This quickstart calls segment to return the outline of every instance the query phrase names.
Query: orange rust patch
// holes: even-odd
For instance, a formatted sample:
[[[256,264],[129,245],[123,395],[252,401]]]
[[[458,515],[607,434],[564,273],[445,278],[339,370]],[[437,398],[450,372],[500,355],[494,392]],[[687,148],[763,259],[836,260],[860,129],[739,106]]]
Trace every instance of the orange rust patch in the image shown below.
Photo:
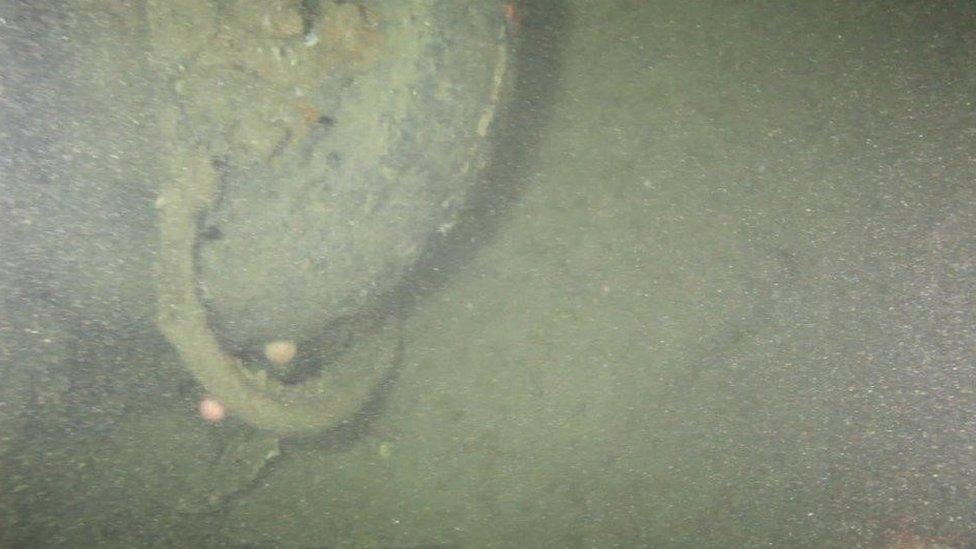
[[[295,102],[295,108],[299,113],[304,124],[305,125],[311,125],[317,123],[321,115],[320,111],[313,105],[304,99],[300,99]]]
[[[515,29],[521,28],[522,20],[522,15],[516,6],[515,0],[509,0],[504,6],[505,18],[509,25]]]

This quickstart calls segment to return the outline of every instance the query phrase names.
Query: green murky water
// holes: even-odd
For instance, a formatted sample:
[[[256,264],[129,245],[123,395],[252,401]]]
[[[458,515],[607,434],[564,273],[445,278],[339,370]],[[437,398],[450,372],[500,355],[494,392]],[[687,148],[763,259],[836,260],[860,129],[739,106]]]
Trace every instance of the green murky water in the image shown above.
[[[114,80],[65,68],[62,77],[85,92],[70,110],[87,115],[57,121],[91,149],[80,150],[60,167],[103,182],[86,195],[50,176],[35,186],[8,179],[8,263],[1,288],[2,507],[3,546],[82,546],[399,547],[882,546],[899,542],[963,547],[976,541],[976,313],[973,251],[976,247],[976,12],[969,3],[572,2],[525,6],[519,31],[545,44],[527,44],[522,69],[531,94],[510,108],[532,122],[515,142],[512,164],[497,172],[515,188],[479,240],[401,320],[402,355],[396,380],[366,418],[318,443],[276,443],[232,418],[218,426],[204,424],[194,410],[203,392],[152,326],[151,313],[127,305],[152,289],[151,256],[132,234],[110,235],[110,245],[85,253],[101,224],[69,223],[75,208],[45,209],[44,201],[75,203],[101,220],[120,204],[144,204],[129,225],[152,234],[152,193],[131,188],[133,175],[150,173],[146,142],[119,145],[118,134],[141,124],[126,114],[146,112],[152,98],[126,94],[124,85],[142,61],[112,58]],[[88,67],[113,51],[100,31],[139,34],[128,7],[92,5],[55,27],[76,42]],[[98,320],[132,317],[131,332],[106,329]],[[59,104],[41,82],[31,105]],[[127,248],[144,263],[113,264],[109,258]],[[115,301],[75,289],[109,286]],[[49,273],[43,266],[53,256],[68,270]],[[0,57],[24,54],[24,43],[14,43]],[[18,24],[12,3],[3,21]]]

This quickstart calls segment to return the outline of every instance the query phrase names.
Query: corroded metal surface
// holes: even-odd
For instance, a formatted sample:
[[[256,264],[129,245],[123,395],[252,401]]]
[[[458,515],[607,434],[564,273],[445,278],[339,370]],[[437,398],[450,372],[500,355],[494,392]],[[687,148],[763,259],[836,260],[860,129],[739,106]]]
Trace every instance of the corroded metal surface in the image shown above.
[[[156,110],[162,141],[160,161],[158,286],[160,328],[204,387],[249,423],[280,433],[299,433],[326,428],[355,412],[381,378],[390,353],[379,337],[348,369],[333,368],[301,383],[284,383],[244,363],[241,352],[279,339],[306,341],[375,302],[396,285],[421,254],[431,234],[449,232],[486,159],[486,143],[498,103],[508,81],[507,14],[502,4],[423,1],[375,4],[347,2],[302,3],[284,0],[270,3],[149,2],[152,59],[163,78]]]

